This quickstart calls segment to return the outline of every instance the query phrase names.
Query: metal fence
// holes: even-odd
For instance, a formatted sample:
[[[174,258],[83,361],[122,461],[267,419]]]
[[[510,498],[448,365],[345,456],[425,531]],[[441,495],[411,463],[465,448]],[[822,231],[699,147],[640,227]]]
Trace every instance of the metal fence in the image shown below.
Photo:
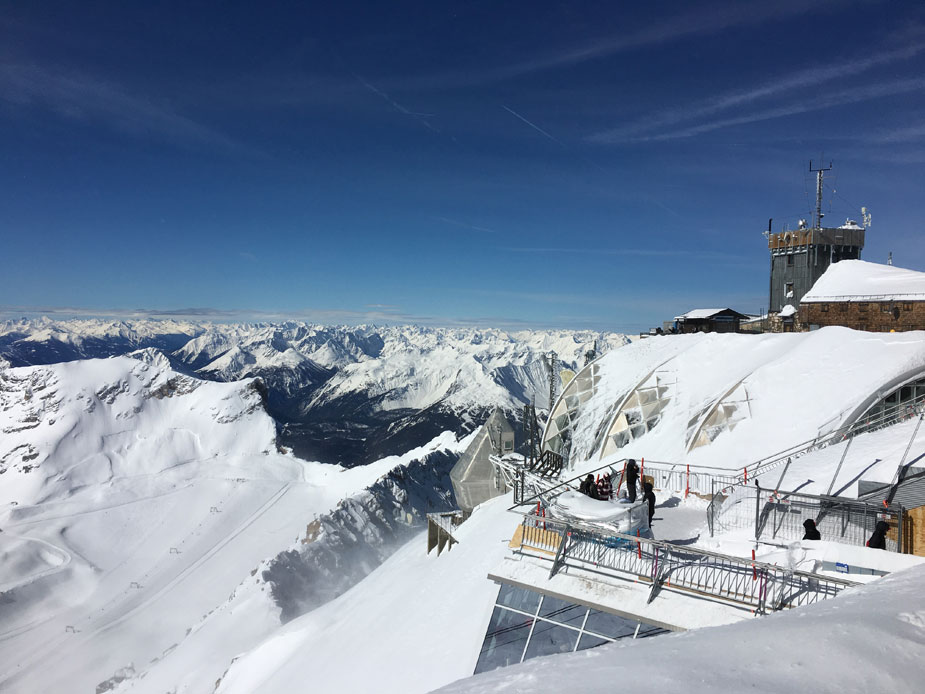
[[[710,534],[736,529],[752,529],[756,540],[770,541],[774,540],[791,541],[802,539],[805,531],[803,525],[806,519],[814,520],[822,539],[863,547],[874,531],[878,521],[886,521],[891,526],[886,538],[886,550],[900,552],[903,546],[902,507],[897,505],[886,506],[852,499],[787,492],[777,492],[754,485],[736,484],[722,487],[717,486],[707,513]]]
[[[853,586],[854,582],[801,571],[795,571],[760,562],[618,533],[608,533],[595,529],[527,514],[522,522],[520,551],[534,550],[542,556],[553,556],[550,578],[561,568],[569,565],[632,577],[638,580],[651,583],[649,603],[665,588],[734,603],[761,613],[809,604],[834,596],[845,588]]]

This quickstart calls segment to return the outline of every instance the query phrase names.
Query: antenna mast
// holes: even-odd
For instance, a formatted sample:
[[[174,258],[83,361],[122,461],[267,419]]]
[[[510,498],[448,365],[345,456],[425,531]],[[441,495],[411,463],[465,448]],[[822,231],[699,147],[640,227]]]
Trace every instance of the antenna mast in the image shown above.
[[[822,209],[823,181],[823,172],[828,171],[832,169],[832,162],[827,167],[817,168],[813,169],[812,160],[810,160],[809,170],[816,173],[817,180],[816,201],[816,207],[813,228],[821,229],[821,220],[823,216]]]

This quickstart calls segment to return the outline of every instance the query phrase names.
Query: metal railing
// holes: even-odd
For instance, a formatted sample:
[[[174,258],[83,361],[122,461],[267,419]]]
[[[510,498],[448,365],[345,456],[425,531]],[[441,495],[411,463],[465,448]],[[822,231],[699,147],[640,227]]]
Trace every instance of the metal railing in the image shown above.
[[[859,434],[875,431],[901,422],[921,414],[925,409],[925,395],[882,410],[877,415],[860,418],[850,425],[846,431],[839,429],[797,444],[789,448],[745,466],[742,474],[737,475],[740,481],[747,482],[771,470],[808,453],[851,438]]]
[[[862,433],[872,432],[912,418],[921,415],[925,407],[925,394],[881,410],[876,415],[858,419],[849,429],[846,436],[850,437]]]
[[[652,601],[662,589],[685,592],[745,607],[760,613],[806,605],[834,596],[843,589],[853,586],[854,582],[688,547],[681,547],[660,541],[617,533],[608,533],[579,524],[553,520],[526,513],[522,524],[520,552],[535,550],[541,557],[555,554],[550,573],[550,579],[564,566],[574,566],[652,583],[648,600]]]
[[[886,538],[886,550],[900,552],[903,546],[903,508],[897,505],[884,506],[880,504],[838,497],[821,496],[789,492],[777,492],[754,485],[736,484],[718,487],[706,512],[710,534],[736,529],[752,529],[756,540],[767,541],[777,540],[790,541],[801,540],[805,531],[803,524],[806,519],[813,519],[823,539],[856,546],[865,546],[880,520],[886,521],[891,526]]]

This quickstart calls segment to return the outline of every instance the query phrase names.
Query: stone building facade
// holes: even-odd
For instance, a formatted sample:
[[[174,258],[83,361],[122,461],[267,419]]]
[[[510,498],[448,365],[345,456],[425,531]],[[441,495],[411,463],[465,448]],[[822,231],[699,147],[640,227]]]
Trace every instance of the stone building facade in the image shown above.
[[[838,325],[858,330],[878,332],[925,330],[925,301],[837,301],[802,303],[799,310],[799,323],[805,326],[820,326]]]

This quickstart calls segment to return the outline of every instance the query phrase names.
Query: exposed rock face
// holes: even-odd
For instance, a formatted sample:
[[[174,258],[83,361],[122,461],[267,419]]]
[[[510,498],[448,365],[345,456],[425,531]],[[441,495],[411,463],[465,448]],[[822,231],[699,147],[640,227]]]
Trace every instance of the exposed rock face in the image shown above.
[[[282,622],[286,622],[319,606],[343,593],[367,575],[426,524],[426,513],[450,510],[455,506],[449,474],[458,457],[446,451],[436,451],[393,470],[365,491],[341,501],[335,509],[310,523],[298,548],[281,553],[271,561],[261,577],[271,585],[273,599],[280,606]]]

